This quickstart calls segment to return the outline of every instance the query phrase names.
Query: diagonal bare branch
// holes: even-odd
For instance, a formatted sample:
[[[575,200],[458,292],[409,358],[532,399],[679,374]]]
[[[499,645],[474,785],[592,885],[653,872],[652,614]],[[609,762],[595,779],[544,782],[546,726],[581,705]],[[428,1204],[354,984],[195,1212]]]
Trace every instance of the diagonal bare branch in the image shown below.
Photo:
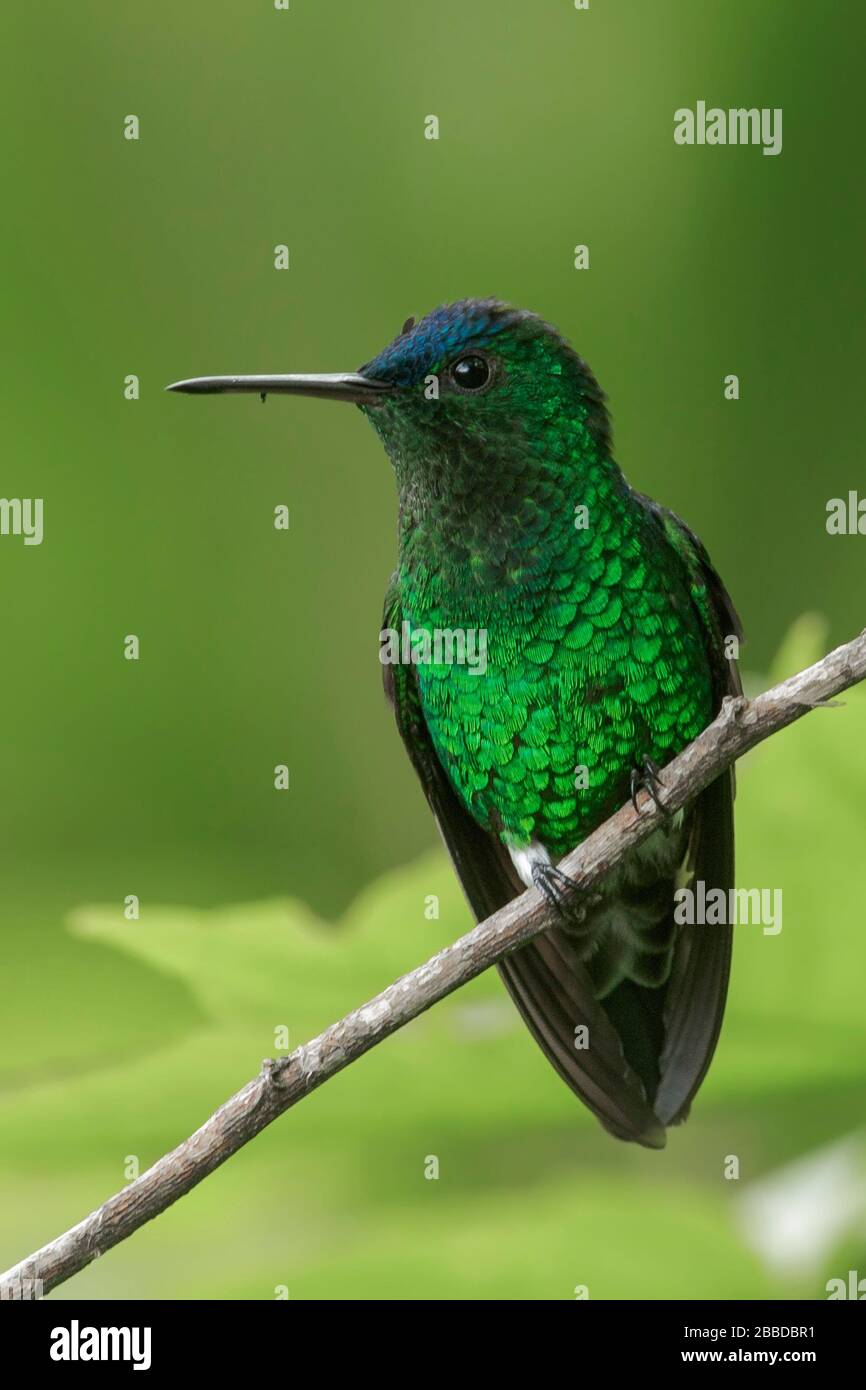
[[[182,1197],[284,1112],[393,1033],[552,924],[550,908],[536,890],[532,888],[284,1059],[264,1061],[260,1074],[227,1100],[198,1130],[87,1217],[0,1276],[0,1298],[14,1298],[34,1287],[47,1294]],[[856,639],[835,649],[819,662],[751,700],[729,697],[715,721],[664,769],[664,806],[668,813],[683,807],[737,759],[763,740],[866,677],[866,629]],[[636,812],[629,802],[562,861],[562,869],[584,888],[598,880],[656,827],[662,814],[645,793]]]

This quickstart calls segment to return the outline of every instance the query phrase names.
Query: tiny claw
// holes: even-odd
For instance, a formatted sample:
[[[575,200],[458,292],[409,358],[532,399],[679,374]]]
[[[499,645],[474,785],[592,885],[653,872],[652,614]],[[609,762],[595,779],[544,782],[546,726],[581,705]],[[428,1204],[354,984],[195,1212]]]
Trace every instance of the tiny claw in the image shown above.
[[[554,907],[561,918],[575,924],[582,923],[586,916],[586,907],[576,905],[575,895],[583,896],[579,886],[575,881],[554,865],[539,863],[533,867],[532,876],[534,885],[546,900]]]
[[[658,794],[657,788],[664,785],[658,766],[650,757],[643,759],[640,767],[632,769],[630,776],[630,798],[636,814],[641,814],[637,799],[637,792],[642,789],[647,792],[657,809],[667,815],[667,809]]]

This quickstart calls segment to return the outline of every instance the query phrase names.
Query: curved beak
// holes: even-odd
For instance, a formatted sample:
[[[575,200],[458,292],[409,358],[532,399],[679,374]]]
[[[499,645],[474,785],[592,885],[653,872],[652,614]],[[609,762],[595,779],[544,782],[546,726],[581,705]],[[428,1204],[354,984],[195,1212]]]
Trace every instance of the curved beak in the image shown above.
[[[199,377],[178,381],[167,386],[165,390],[194,394],[214,394],[232,392],[243,392],[259,394],[264,399],[267,394],[290,394],[359,404],[373,404],[393,391],[391,384],[370,379],[354,373],[330,374],[255,375]]]

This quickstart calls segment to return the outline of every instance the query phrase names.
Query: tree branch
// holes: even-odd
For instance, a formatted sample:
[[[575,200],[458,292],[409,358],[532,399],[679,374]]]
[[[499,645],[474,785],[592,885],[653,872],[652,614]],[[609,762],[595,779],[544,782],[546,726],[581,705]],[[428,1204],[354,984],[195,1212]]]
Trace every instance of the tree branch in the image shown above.
[[[532,888],[286,1058],[264,1061],[261,1073],[230,1098],[197,1131],[86,1218],[0,1276],[0,1297],[11,1298],[49,1292],[174,1203],[289,1108],[417,1016],[553,924],[549,905]],[[732,763],[758,743],[866,677],[866,630],[857,638],[833,651],[813,666],[753,699],[728,698],[716,720],[663,770],[663,801],[667,814],[686,805]],[[587,889],[652,832],[663,815],[644,792],[637,813],[629,802],[561,862],[564,872]]]

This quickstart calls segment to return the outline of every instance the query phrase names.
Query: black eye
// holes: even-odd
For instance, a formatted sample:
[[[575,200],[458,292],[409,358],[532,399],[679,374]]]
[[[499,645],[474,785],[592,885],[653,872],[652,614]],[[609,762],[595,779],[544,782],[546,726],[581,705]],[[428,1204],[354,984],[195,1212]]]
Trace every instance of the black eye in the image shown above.
[[[490,384],[493,375],[492,366],[488,359],[479,355],[467,355],[457,360],[451,367],[450,371],[453,382],[463,391],[472,392],[481,392]]]

